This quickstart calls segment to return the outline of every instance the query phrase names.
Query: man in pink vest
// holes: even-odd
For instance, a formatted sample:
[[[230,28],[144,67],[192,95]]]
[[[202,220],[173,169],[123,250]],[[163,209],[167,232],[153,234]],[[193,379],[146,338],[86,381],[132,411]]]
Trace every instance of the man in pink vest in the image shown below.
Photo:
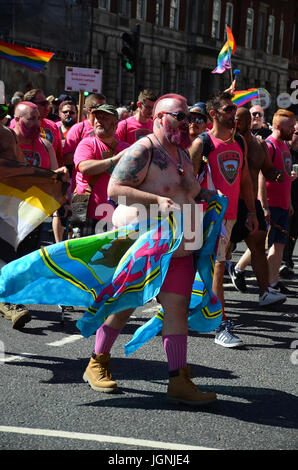
[[[226,91],[220,93],[212,98],[207,103],[207,111],[213,122],[212,130],[208,134],[211,140],[212,149],[208,156],[206,177],[201,183],[202,187],[215,190],[229,199],[229,203],[226,211],[224,223],[224,233],[219,243],[214,271],[213,290],[221,302],[224,311],[224,295],[223,282],[227,249],[232,229],[237,217],[238,205],[240,190],[248,210],[247,225],[252,234],[258,228],[252,183],[246,159],[246,144],[240,135],[236,142],[235,136],[235,115],[238,107],[232,102],[232,94]],[[216,333],[215,342],[225,347],[235,347],[243,345],[243,341],[232,333],[233,323],[225,317],[224,312],[222,325],[218,329]],[[202,139],[197,136],[190,150],[190,154],[193,162],[195,174],[198,174],[202,160]],[[243,149],[238,142],[243,142]]]

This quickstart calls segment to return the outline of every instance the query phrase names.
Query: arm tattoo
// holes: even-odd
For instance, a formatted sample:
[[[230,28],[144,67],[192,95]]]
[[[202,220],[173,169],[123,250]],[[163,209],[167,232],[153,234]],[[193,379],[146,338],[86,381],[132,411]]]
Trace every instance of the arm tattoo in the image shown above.
[[[138,175],[140,171],[144,169],[149,160],[149,150],[144,145],[140,144],[135,144],[127,150],[123,156],[120,159],[116,167],[113,172],[112,177],[114,179],[121,183],[136,184],[140,181]]]

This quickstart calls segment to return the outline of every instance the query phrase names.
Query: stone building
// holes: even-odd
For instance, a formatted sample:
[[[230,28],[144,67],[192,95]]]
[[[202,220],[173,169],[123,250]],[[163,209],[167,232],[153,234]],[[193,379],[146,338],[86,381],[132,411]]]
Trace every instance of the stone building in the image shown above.
[[[221,75],[210,73],[216,66],[218,54],[226,39],[226,23],[231,27],[238,47],[232,59],[232,68],[241,70],[236,88],[243,89],[254,87],[266,88],[271,95],[271,113],[276,109],[276,97],[282,92],[295,93],[294,80],[298,80],[298,9],[297,0],[108,0],[10,0],[0,0],[0,40],[52,51],[56,55],[42,72],[34,73],[11,62],[0,61],[0,79],[4,81],[8,100],[16,89],[24,90],[26,86],[41,87],[47,95],[64,93],[65,66],[101,68],[103,72],[102,92],[107,96],[108,102],[126,103],[134,99],[138,89],[150,88],[159,94],[170,91],[185,94],[190,104],[200,99],[205,100],[215,91],[228,87],[232,81],[229,71]],[[123,32],[135,32],[138,24],[140,30],[137,75],[126,71],[122,65]]]

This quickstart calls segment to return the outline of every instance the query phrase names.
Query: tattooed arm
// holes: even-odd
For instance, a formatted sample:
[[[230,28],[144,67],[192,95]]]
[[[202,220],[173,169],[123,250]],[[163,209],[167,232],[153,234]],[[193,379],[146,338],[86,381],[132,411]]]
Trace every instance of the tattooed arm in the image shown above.
[[[111,176],[108,188],[108,197],[119,204],[119,197],[126,197],[126,205],[130,205],[136,203],[148,206],[151,204],[158,204],[161,210],[166,210],[170,209],[175,210],[179,209],[173,201],[169,198],[165,197],[139,189],[142,184],[145,180],[147,176],[151,158],[151,145],[146,146],[145,142],[137,142],[127,149],[114,170]]]

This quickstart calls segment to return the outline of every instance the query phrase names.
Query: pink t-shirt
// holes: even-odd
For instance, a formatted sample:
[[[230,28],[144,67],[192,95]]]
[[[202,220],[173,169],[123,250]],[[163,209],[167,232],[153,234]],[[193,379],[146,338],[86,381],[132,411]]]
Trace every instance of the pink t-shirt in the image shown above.
[[[45,146],[40,138],[36,140],[34,145],[30,144],[19,144],[24,156],[25,162],[32,166],[41,168],[50,169],[51,167],[50,157],[48,152]]]
[[[126,142],[119,142],[114,151],[114,152],[96,136],[84,138],[79,144],[74,155],[74,163],[76,171],[76,189],[78,194],[83,194],[93,177],[84,175],[77,169],[80,162],[90,159],[95,160],[102,160],[106,158],[110,158],[129,146]],[[87,214],[89,217],[100,220],[103,216],[96,216],[95,213],[98,206],[103,203],[107,203],[107,189],[110,177],[109,172],[103,172],[98,178],[92,188]]]
[[[153,122],[151,119],[146,123],[142,123],[137,120],[132,116],[125,120],[120,121],[117,128],[116,135],[118,141],[122,142],[126,142],[131,145],[141,138],[153,132]]]
[[[63,166],[63,152],[61,135],[56,123],[48,119],[45,118],[40,121],[41,132],[40,136],[45,139],[49,141],[52,145],[55,152],[58,164],[58,167]],[[10,127],[13,128],[15,127],[15,120],[13,119],[10,123]]]
[[[277,207],[287,210],[289,209],[290,196],[291,192],[291,185],[292,181],[290,176],[292,167],[292,159],[290,151],[288,146],[286,142],[280,142],[271,136],[269,136],[266,140],[270,156],[273,162],[273,166],[284,171],[285,175],[283,183],[279,183],[268,181],[266,181],[267,193],[268,206]],[[268,141],[272,142],[275,149],[275,153],[272,145]]]
[[[225,143],[221,140],[216,138],[210,133],[209,133],[214,149],[209,153],[208,162],[210,166],[212,179],[215,189],[221,191],[221,193],[229,199],[228,206],[224,218],[232,220],[237,218],[238,205],[240,190],[241,171],[243,164],[243,155],[241,147],[236,141],[227,143]],[[202,187],[207,187],[207,178],[205,177],[201,184]]]
[[[64,145],[64,154],[70,153],[74,153],[77,147],[81,140],[89,136],[93,131],[93,127],[87,119],[83,121],[73,125],[68,132],[66,138]]]

